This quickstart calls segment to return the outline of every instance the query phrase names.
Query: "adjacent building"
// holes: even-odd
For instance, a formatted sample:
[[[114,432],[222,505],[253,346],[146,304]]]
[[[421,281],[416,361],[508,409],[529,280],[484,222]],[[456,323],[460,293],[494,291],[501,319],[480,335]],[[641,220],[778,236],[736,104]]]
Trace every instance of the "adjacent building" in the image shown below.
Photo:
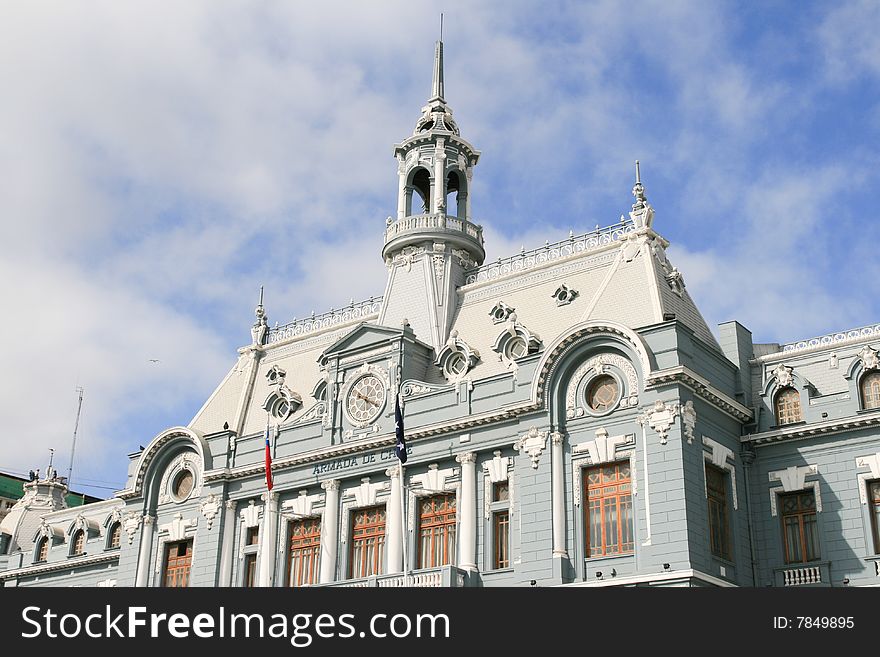
[[[870,586],[880,584],[880,324],[784,345],[755,343],[749,331],[733,320],[711,332],[666,253],[668,242],[654,228],[654,214],[637,169],[631,209],[622,221],[486,264],[482,227],[472,217],[470,189],[481,152],[464,139],[444,94],[442,43],[436,45],[432,91],[411,135],[394,147],[398,180],[397,212],[385,222],[382,255],[389,275],[382,295],[272,328],[261,298],[249,344],[240,349],[228,373],[189,424],[165,430],[131,456],[126,485],[114,498],[74,509],[51,505],[64,492],[49,480],[24,484],[50,507],[29,510],[17,530],[5,533],[0,579],[7,586],[58,585],[194,586]],[[396,399],[403,407],[408,458],[402,469],[394,452]],[[274,487],[266,490],[266,449],[271,457]]]

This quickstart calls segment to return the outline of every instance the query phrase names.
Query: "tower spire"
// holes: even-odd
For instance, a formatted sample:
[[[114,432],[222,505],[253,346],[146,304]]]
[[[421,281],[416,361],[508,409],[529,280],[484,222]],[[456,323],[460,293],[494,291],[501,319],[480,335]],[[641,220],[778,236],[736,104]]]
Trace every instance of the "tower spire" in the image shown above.
[[[436,42],[435,50],[433,74],[432,87],[432,93],[428,102],[431,103],[438,101],[445,103],[444,94],[443,56],[443,43],[442,38]]]

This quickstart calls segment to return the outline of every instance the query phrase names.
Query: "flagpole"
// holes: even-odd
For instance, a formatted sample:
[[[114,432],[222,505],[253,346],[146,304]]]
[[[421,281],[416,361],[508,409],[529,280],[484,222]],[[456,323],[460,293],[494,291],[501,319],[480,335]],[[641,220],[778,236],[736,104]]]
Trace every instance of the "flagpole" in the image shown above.
[[[403,585],[407,587],[408,565],[407,526],[407,520],[405,502],[405,487],[404,464],[400,461],[400,486],[401,521],[402,541],[403,573]]]

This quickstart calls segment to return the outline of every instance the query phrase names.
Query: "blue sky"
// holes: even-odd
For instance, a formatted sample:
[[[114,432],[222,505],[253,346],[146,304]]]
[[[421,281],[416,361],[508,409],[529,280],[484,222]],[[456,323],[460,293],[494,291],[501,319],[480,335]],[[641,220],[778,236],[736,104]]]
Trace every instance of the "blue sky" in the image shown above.
[[[66,472],[79,384],[86,389],[74,480],[91,493],[123,483],[128,454],[168,427],[187,423],[234,362],[237,347],[247,343],[259,286],[264,285],[271,324],[382,293],[386,272],[380,257],[383,219],[396,211],[396,167],[391,145],[409,136],[428,93],[439,11],[445,12],[446,95],[465,137],[483,152],[472,188],[474,218],[485,225],[491,259],[615,221],[632,203],[633,160],[639,159],[657,230],[673,242],[669,253],[710,325],[736,318],[761,342],[786,341],[879,322],[880,226],[872,207],[880,176],[880,52],[878,3],[500,2],[241,3],[240,2],[6,3],[0,11],[0,227],[0,287],[7,320],[0,330],[8,348],[2,373],[0,469],[18,471],[45,465],[49,446],[58,450],[61,473]]]

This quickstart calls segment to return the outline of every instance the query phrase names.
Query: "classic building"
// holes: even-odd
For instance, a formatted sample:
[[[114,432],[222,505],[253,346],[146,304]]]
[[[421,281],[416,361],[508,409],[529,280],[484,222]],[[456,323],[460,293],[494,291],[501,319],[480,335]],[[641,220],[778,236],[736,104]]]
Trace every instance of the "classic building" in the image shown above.
[[[621,222],[486,264],[482,230],[471,215],[471,181],[481,153],[463,138],[444,96],[442,43],[436,44],[432,92],[411,136],[394,146],[399,184],[396,215],[387,219],[382,255],[389,271],[384,295],[271,329],[261,298],[251,336],[227,375],[188,425],[167,429],[131,457],[126,487],[110,500],[71,509],[61,503],[63,483],[41,480],[24,485],[47,506],[22,512],[13,532],[4,523],[6,554],[0,558],[0,580],[7,586],[56,585],[215,586],[460,586],[539,585],[831,586],[880,584],[880,325],[785,345],[753,343],[750,332],[735,321],[719,325],[717,340],[688,293],[682,274],[666,258],[667,241],[654,230],[654,214],[637,171],[632,209]],[[409,458],[402,472],[395,455],[395,396],[403,401]],[[264,456],[267,434],[275,488],[267,493]]]

